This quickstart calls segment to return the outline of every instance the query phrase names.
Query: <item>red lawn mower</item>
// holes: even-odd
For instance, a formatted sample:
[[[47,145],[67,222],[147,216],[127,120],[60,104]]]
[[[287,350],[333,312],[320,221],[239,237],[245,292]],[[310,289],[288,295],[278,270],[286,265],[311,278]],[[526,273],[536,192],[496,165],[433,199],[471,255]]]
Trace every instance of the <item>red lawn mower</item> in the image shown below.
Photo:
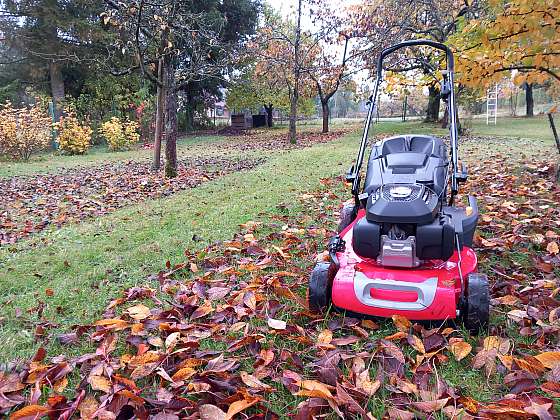
[[[489,317],[489,293],[487,276],[477,272],[477,257],[471,247],[479,215],[476,199],[468,195],[468,207],[453,206],[459,184],[467,179],[466,171],[458,159],[457,111],[454,90],[454,60],[452,52],[446,45],[428,40],[413,40],[400,43],[383,50],[378,60],[376,80],[356,161],[346,176],[348,182],[352,183],[353,204],[342,207],[338,234],[329,241],[330,262],[320,262],[314,267],[309,284],[309,305],[312,310],[324,311],[332,307],[358,316],[389,317],[398,314],[411,320],[428,321],[458,320],[471,332],[476,333],[487,328]],[[450,157],[442,139],[425,135],[401,135],[387,138],[375,144],[371,150],[363,185],[361,181],[361,169],[368,141],[368,134],[383,74],[383,59],[403,47],[428,46],[444,51],[448,65],[441,82],[441,97],[447,105],[450,124]]]

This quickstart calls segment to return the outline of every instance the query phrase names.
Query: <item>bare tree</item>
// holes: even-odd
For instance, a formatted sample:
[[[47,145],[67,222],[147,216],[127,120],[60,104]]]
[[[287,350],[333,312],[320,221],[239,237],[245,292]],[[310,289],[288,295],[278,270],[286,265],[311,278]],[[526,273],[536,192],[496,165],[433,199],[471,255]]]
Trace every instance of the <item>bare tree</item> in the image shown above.
[[[364,0],[361,4],[353,8],[351,34],[356,37],[364,53],[363,58],[369,61],[369,67],[373,69],[376,64],[373,60],[378,54],[379,50],[395,42],[419,37],[432,39],[444,43],[457,30],[457,26],[461,18],[469,18],[476,15],[479,9],[478,1],[458,0],[383,0]],[[422,51],[422,56],[418,55],[406,66],[395,69],[400,71],[415,70],[420,70],[428,76],[433,70],[433,62],[439,56],[433,52]],[[436,81],[428,77],[429,96],[426,117],[426,121],[435,121],[439,120],[440,96],[439,87]],[[393,59],[398,60],[400,56],[396,55]]]
[[[112,0],[105,0],[110,9],[102,16],[105,24],[115,28],[118,35],[115,39],[115,45],[122,54],[134,57],[134,65],[120,70],[121,74],[139,70],[144,77],[155,85],[158,91],[157,98],[156,123],[153,168],[160,168],[160,153],[162,132],[164,126],[166,144],[165,153],[165,176],[176,177],[177,169],[176,143],[178,127],[177,122],[178,92],[184,90],[192,83],[214,78],[223,78],[228,64],[239,46],[223,39],[222,33],[227,17],[211,9],[196,12],[191,3],[178,0],[135,0],[125,3]]]

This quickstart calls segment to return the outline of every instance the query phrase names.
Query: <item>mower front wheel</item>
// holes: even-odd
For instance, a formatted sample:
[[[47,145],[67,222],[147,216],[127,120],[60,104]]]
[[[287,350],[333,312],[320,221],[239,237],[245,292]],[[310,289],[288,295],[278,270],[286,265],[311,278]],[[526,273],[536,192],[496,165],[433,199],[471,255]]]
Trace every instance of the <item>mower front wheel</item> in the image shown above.
[[[490,301],[488,280],[486,275],[479,273],[470,273],[468,277],[466,288],[466,301],[463,313],[463,322],[466,329],[473,334],[477,334],[487,329],[489,321],[489,305]]]
[[[309,296],[308,301],[310,310],[316,312],[320,312],[326,309],[330,305],[331,299],[331,290],[333,275],[333,268],[331,263],[319,262],[315,266],[311,274],[309,282]]]
[[[338,233],[340,233],[353,222],[357,215],[356,211],[355,204],[344,204],[340,212],[340,217],[338,227]]]

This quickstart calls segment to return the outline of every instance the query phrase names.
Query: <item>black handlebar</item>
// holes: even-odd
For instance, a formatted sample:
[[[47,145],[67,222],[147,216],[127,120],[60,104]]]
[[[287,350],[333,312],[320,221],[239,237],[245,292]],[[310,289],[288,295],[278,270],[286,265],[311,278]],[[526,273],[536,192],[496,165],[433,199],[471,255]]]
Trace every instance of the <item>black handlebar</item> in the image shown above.
[[[352,173],[347,178],[353,180],[352,191],[355,197],[356,204],[359,204],[360,172],[363,161],[373,112],[376,107],[378,94],[383,74],[383,62],[384,58],[400,49],[413,46],[429,46],[446,52],[447,66],[447,74],[443,76],[448,82],[450,89],[448,102],[450,125],[451,161],[451,186],[450,205],[452,204],[455,196],[458,192],[458,181],[462,174],[459,173],[458,154],[458,126],[456,110],[456,102],[454,90],[454,58],[451,49],[446,45],[442,43],[430,40],[422,39],[405,41],[386,48],[382,51],[379,57],[376,71],[377,75],[375,86],[367,116],[356,162],[352,169]]]
[[[428,46],[444,51],[446,54],[447,62],[447,66],[449,71],[454,71],[454,59],[453,54],[450,48],[446,45],[442,43],[436,41],[421,39],[419,40],[411,40],[402,42],[391,46],[383,50],[380,55],[378,59],[377,68],[377,77],[381,77],[382,67],[382,63],[385,57],[391,54],[400,49],[412,46]]]

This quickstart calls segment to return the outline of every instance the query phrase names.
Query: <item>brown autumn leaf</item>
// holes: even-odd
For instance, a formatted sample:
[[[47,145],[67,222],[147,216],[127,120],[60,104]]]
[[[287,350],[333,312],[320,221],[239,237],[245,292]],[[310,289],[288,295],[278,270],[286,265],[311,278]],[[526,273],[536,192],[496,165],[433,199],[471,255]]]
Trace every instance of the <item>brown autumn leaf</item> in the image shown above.
[[[450,398],[437,399],[439,400],[428,401],[412,402],[411,405],[415,408],[425,413],[431,413],[439,411],[446,405]]]
[[[411,323],[406,317],[399,315],[393,315],[392,318],[394,324],[397,329],[402,332],[408,332],[412,324]]]
[[[456,341],[450,341],[449,349],[454,356],[457,361],[464,359],[472,350],[472,346],[468,343],[462,340]]]
[[[10,420],[33,420],[38,419],[46,415],[50,410],[46,407],[38,405],[29,405],[15,412],[10,415]]]
[[[541,385],[541,390],[555,398],[560,398],[560,383],[558,382],[546,382]]]
[[[151,314],[150,308],[142,304],[137,304],[137,305],[127,308],[125,312],[132,318],[138,321],[141,321],[149,317]]]
[[[423,343],[421,339],[415,335],[413,335],[409,334],[407,338],[408,343],[418,352],[423,354],[427,352],[426,351]]]
[[[203,404],[198,408],[200,420],[226,420],[226,413],[218,407],[214,405],[208,404]]]
[[[554,420],[555,416],[550,413],[551,408],[552,410],[553,403],[549,402],[540,404],[532,400],[531,403],[528,407],[525,407],[525,411],[532,414],[536,415],[540,420]]]
[[[544,352],[537,355],[535,357],[542,365],[549,369],[553,369],[557,366],[560,366],[560,352],[558,351],[551,351],[549,352]]]
[[[260,381],[259,379],[252,375],[244,371],[240,371],[240,376],[244,384],[248,386],[250,388],[260,391],[268,391],[272,389],[272,387]]]
[[[302,380],[297,384],[300,388],[300,390],[294,394],[300,396],[317,397],[322,398],[326,400],[334,398],[330,390],[328,385],[314,380]]]
[[[389,417],[390,419],[401,420],[413,420],[416,418],[415,414],[409,411],[400,409],[395,407],[390,407],[388,410]]]
[[[107,393],[110,393],[112,389],[112,385],[110,380],[107,378],[103,376],[99,375],[90,375],[88,378],[88,382],[91,386],[93,390],[100,391]]]
[[[558,243],[555,241],[548,243],[546,248],[547,252],[553,255],[556,255],[560,253],[560,249]]]
[[[201,318],[208,315],[214,311],[214,309],[211,304],[210,301],[206,301],[203,305],[197,308],[191,315],[191,320],[193,320]]]
[[[18,374],[14,372],[11,373],[0,371],[0,393],[5,393],[3,394],[14,392],[21,390],[25,388],[25,384],[22,383]]]
[[[333,334],[331,330],[327,329],[324,329],[317,337],[316,341],[317,345],[322,346],[330,344],[333,338]]]
[[[225,419],[228,420],[232,419],[235,415],[248,408],[254,405],[261,400],[259,397],[251,397],[250,399],[246,399],[240,400],[234,402],[230,405],[226,414]]]
[[[93,419],[94,414],[97,410],[99,408],[99,404],[93,395],[89,394],[88,393],[78,406],[78,410],[82,419],[88,420]]]
[[[96,321],[94,325],[99,326],[106,327],[104,328],[112,329],[116,331],[128,328],[130,325],[127,321],[120,319],[104,319],[102,320]]]
[[[191,367],[185,367],[180,369],[179,369],[176,373],[172,375],[172,379],[174,382],[183,381],[188,379],[195,375],[197,371]]]
[[[285,321],[271,318],[268,318],[267,321],[268,326],[273,329],[278,330],[285,330],[287,325]]]

